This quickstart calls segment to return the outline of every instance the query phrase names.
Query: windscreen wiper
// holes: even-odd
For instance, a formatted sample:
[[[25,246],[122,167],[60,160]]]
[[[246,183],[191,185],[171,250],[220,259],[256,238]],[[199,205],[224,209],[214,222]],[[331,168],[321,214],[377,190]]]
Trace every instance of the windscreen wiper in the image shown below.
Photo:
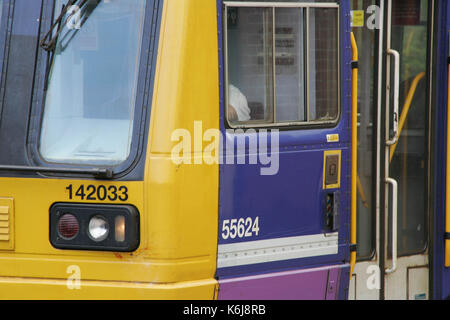
[[[61,51],[63,51],[81,28],[94,10],[102,0],[70,0],[62,9],[59,17],[54,22],[50,29],[41,41],[40,46],[45,50],[49,52],[55,52],[59,38],[65,27],[77,14],[79,21],[76,20],[77,26],[70,28],[70,32],[64,35],[64,38],[68,38],[65,46],[61,46]],[[64,18],[70,9],[75,6],[77,8],[65,20]]]
[[[111,179],[114,177],[114,173],[112,169],[108,168],[97,168],[89,169],[67,168],[45,167],[21,166],[0,165],[0,171],[10,171],[23,172],[46,173],[55,173],[78,174],[87,174],[92,176],[97,179]]]
[[[93,10],[97,7],[101,0],[69,0],[67,4],[62,6],[61,12],[58,17],[54,22],[50,29],[40,42],[40,46],[49,53],[45,78],[44,91],[47,91],[50,72],[55,54],[56,54],[65,50],[70,42],[75,36],[89,17]],[[67,38],[65,45],[63,45],[59,38],[65,27],[75,15],[79,15],[80,21],[77,21],[77,26],[64,35],[62,40]],[[72,7],[76,6],[77,10],[74,10],[65,20],[64,18]],[[57,50],[58,42],[60,43]]]
[[[67,4],[63,6],[60,14],[53,24],[50,29],[41,41],[40,46],[45,50],[51,52],[55,50],[59,35],[67,24],[71,19],[77,12],[75,12],[63,21],[64,18],[67,14],[68,10],[74,6],[76,6],[80,9],[90,0],[69,0]],[[57,28],[56,32],[53,31]]]
[[[59,28],[59,35],[62,39],[57,39],[56,43],[57,47],[55,49],[57,53],[64,51],[68,46],[70,42],[74,39],[76,35],[81,29],[89,18],[94,10],[95,10],[101,1],[102,0],[90,0],[82,3],[83,7],[80,7],[77,13],[80,20],[76,21],[77,25],[76,27],[70,29],[70,31],[65,33],[66,34],[61,35],[63,29]],[[67,20],[71,20],[70,16]]]

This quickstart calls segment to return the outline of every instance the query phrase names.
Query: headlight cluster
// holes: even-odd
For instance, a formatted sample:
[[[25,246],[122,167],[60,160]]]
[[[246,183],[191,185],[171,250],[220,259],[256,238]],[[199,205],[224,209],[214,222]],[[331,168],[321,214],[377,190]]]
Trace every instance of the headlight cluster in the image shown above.
[[[50,241],[54,247],[60,249],[83,250],[94,250],[128,252],[135,251],[139,245],[139,212],[134,206],[128,205],[93,205],[89,204],[57,203],[50,208]]]

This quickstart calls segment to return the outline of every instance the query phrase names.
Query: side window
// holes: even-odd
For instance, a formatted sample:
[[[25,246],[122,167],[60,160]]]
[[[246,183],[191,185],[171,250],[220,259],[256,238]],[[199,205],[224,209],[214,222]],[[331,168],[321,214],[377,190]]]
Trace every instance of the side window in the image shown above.
[[[334,123],[339,115],[339,6],[330,3],[330,7],[316,7],[311,3],[250,3],[252,4],[226,2],[224,23],[225,31],[225,55],[226,109],[227,119],[230,126],[249,127],[320,123]]]

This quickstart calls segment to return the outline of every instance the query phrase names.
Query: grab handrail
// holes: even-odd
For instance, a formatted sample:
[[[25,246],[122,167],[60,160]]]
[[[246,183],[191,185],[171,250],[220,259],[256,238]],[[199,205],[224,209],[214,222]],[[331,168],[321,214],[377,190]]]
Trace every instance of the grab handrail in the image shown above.
[[[414,79],[408,92],[408,94],[403,107],[401,114],[399,123],[398,136],[400,137],[410,109],[416,90],[420,80],[422,80],[425,76],[425,72],[420,72]],[[394,144],[390,146],[390,162],[392,162],[393,157],[398,144],[398,139],[397,142]]]

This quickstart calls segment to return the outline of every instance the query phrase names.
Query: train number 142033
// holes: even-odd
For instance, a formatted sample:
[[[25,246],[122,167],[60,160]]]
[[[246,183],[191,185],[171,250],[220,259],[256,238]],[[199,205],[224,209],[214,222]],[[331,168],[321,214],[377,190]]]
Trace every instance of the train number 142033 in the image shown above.
[[[128,200],[128,188],[125,186],[117,186],[113,185],[109,186],[99,185],[100,186],[90,185],[86,186],[82,185],[75,189],[72,184],[66,187],[66,189],[69,193],[69,200],[78,199],[82,200],[103,201],[108,200],[112,201],[116,201],[118,200],[123,202]]]

